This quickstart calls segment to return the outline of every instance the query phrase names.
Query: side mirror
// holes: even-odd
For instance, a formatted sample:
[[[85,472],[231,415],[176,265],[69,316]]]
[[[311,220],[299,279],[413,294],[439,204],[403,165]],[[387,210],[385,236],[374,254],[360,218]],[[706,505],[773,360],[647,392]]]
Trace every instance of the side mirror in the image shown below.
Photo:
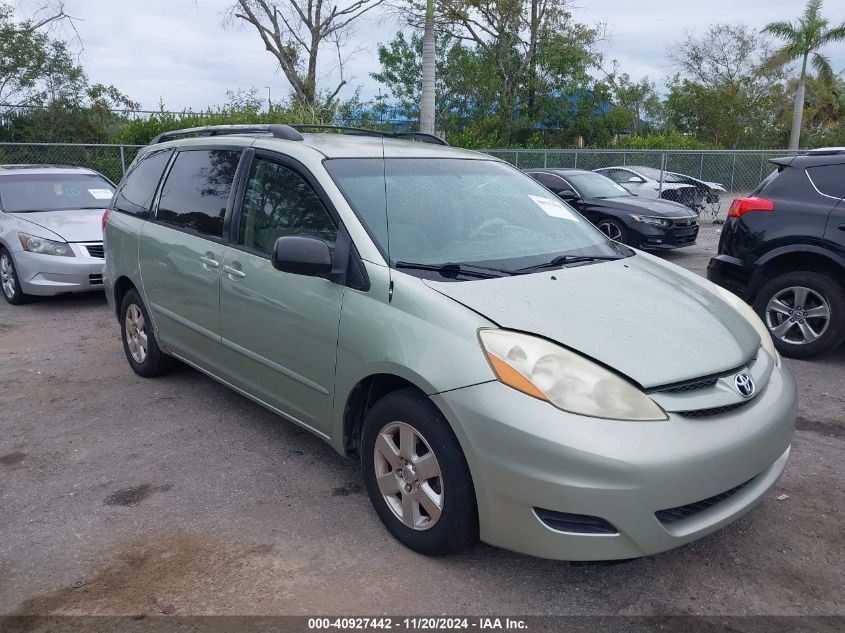
[[[565,188],[556,192],[558,196],[564,200],[569,201],[573,201],[579,199],[580,197],[575,191],[569,188]]]
[[[274,268],[281,271],[296,274],[310,276],[318,276],[330,273],[332,269],[332,257],[328,245],[322,240],[314,237],[302,236],[285,236],[277,239],[275,243],[271,261]]]

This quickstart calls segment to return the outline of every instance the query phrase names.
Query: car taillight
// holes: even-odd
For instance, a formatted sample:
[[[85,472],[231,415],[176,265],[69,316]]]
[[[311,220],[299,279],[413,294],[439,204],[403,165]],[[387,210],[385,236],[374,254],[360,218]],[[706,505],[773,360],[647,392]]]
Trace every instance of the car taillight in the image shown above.
[[[728,212],[728,217],[733,217],[738,218],[750,211],[774,211],[774,204],[772,201],[757,197],[750,197],[748,198],[738,198],[733,201]]]
[[[110,215],[111,210],[107,208],[102,216],[101,225],[102,230],[104,231]]]

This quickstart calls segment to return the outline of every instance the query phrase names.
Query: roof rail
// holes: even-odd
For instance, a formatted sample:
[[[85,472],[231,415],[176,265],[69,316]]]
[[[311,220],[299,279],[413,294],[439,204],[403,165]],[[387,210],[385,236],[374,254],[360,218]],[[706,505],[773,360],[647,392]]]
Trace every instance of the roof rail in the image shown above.
[[[410,140],[433,144],[448,146],[446,141],[434,135],[414,132],[391,132],[374,130],[365,128],[331,125],[309,124],[290,124],[290,127],[302,131],[328,130],[346,134]]]
[[[280,124],[262,124],[258,125],[247,124],[219,125],[189,128],[164,132],[151,139],[150,144],[155,144],[167,141],[179,136],[189,135],[206,136],[215,136],[233,134],[268,133],[277,138],[295,141],[303,141],[303,136],[291,126]]]
[[[812,149],[807,152],[807,155],[832,155],[845,154],[845,147],[826,147],[822,148]]]

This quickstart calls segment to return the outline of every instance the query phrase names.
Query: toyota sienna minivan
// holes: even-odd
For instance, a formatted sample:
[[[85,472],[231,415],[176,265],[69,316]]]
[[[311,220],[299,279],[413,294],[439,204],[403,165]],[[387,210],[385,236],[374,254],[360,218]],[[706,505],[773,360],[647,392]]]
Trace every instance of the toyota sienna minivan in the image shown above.
[[[341,454],[359,458],[370,499],[383,524],[400,542],[424,554],[445,554],[465,548],[477,540],[531,555],[568,560],[626,559],[657,553],[692,541],[737,520],[763,498],[785,469],[796,415],[796,387],[758,316],[736,296],[687,271],[611,240],[539,183],[507,164],[478,153],[451,148],[431,136],[316,132],[304,127],[273,125],[213,127],[165,133],[140,152],[105,213],[105,291],[120,325],[127,360],[135,372],[148,378],[166,373],[178,359],[324,439]]]

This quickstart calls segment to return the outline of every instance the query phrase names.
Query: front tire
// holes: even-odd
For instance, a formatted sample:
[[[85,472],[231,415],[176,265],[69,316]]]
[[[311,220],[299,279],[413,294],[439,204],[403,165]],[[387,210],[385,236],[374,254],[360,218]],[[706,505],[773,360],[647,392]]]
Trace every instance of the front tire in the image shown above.
[[[128,361],[134,372],[140,376],[148,378],[162,375],[171,371],[175,365],[175,359],[161,351],[156,340],[152,327],[152,322],[144,304],[137,290],[133,289],[126,293],[122,303],[120,312],[121,336],[125,353]]]
[[[620,221],[609,218],[604,218],[598,222],[596,226],[610,239],[624,244],[628,244],[627,237],[627,231],[624,225]]]
[[[765,284],[757,294],[754,303],[754,309],[769,329],[777,349],[782,355],[797,358],[809,358],[832,350],[839,346],[845,338],[845,289],[834,279],[826,274],[807,271],[795,271],[778,276]]]
[[[376,403],[367,414],[362,429],[361,458],[365,484],[376,513],[394,537],[412,550],[425,555],[445,555],[465,550],[474,544],[478,537],[476,498],[468,465],[458,442],[445,418],[427,396],[411,388],[390,393]]]
[[[4,248],[0,247],[0,288],[4,298],[9,304],[16,305],[20,305],[29,301],[31,297],[23,292],[20,283],[14,263],[9,251]]]

